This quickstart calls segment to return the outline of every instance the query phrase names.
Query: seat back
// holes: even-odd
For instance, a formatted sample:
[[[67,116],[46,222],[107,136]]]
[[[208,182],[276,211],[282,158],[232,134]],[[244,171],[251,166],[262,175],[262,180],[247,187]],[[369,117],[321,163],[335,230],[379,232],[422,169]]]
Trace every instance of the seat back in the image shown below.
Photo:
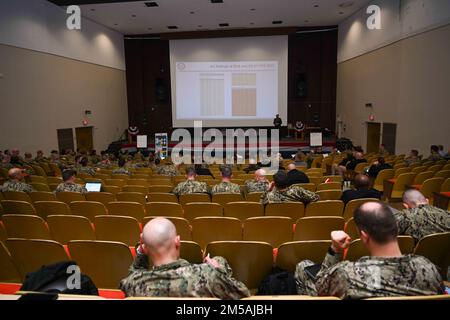
[[[264,215],[264,208],[260,202],[254,202],[241,201],[237,202],[229,202],[224,205],[224,217],[231,217],[240,219],[242,222],[248,218],[262,216]]]
[[[150,202],[169,202],[178,203],[178,199],[177,196],[171,193],[159,192],[154,192],[152,191],[148,193],[147,197],[147,201]]]
[[[22,280],[19,272],[9,252],[4,243],[0,242],[0,282],[9,283],[20,283]]]
[[[73,215],[83,216],[87,218],[91,221],[94,221],[95,216],[100,215],[105,215],[108,213],[104,204],[100,202],[90,201],[75,201],[70,204],[70,208]]]
[[[72,240],[96,240],[95,234],[90,221],[88,218],[82,216],[68,215],[49,215],[47,219],[48,226],[53,240],[65,245]]]
[[[167,216],[163,218],[165,218],[171,221],[175,226],[178,235],[179,235],[181,239],[186,241],[190,241],[192,240],[191,227],[189,223],[189,221],[184,218],[178,217],[169,217]],[[153,216],[148,216],[143,218],[142,223],[142,227],[143,227],[151,220],[157,217]]]
[[[110,186],[116,186],[121,188],[127,185],[127,179],[106,179],[105,181],[105,185]]]
[[[390,197],[391,199],[395,199],[402,198],[402,197],[407,185],[412,185],[414,181],[415,175],[416,174],[410,173],[403,173],[398,176],[393,186],[392,192]]]
[[[384,190],[383,182],[386,180],[394,178],[395,172],[395,170],[393,169],[384,169],[379,172],[374,182],[373,188],[381,192],[385,191]]]
[[[440,177],[436,178],[433,178],[425,180],[420,190],[420,192],[426,197],[424,198],[431,199],[433,196],[433,192],[439,193],[441,187],[444,182],[444,178]]]
[[[116,194],[116,197],[117,201],[126,202],[136,202],[141,204],[144,205],[146,204],[146,200],[145,195],[146,197],[147,192],[142,193],[140,192],[120,192]]]
[[[171,202],[150,202],[145,205],[147,216],[157,216],[174,217],[178,217],[182,218],[184,217],[183,208],[180,204]]]
[[[351,238],[353,240],[357,239],[360,237],[359,232],[357,228],[356,224],[353,217],[346,222],[344,230]]]
[[[133,258],[129,247],[122,243],[106,241],[96,241],[81,240],[69,242],[68,247],[73,260],[75,260],[83,273],[88,274],[98,288],[113,289],[117,289],[121,280],[127,276],[129,268],[133,261]]]
[[[50,233],[47,226],[42,218],[35,215],[11,215],[7,214],[2,216],[2,219],[9,239],[10,238],[37,239],[41,239],[52,240]]]
[[[288,217],[255,217],[246,219],[243,226],[243,241],[253,241],[268,242],[274,249],[286,242],[289,242],[293,240],[292,231],[293,220]]]
[[[29,184],[33,187],[34,190],[44,192],[49,192],[51,191],[50,187],[46,184],[40,183],[33,183],[33,182]]]
[[[136,185],[126,185],[122,187],[122,191],[121,193],[127,192],[138,193],[145,195],[148,193],[149,189],[148,187]]]
[[[434,173],[431,171],[424,171],[426,172],[422,172],[418,173],[414,180],[413,184],[415,185],[419,185],[423,184],[424,181],[433,177]]]
[[[317,186],[317,191],[332,190],[341,190],[342,188],[341,182],[331,182],[327,183],[322,183]]]
[[[326,190],[318,191],[315,193],[319,196],[320,200],[340,200],[342,196],[342,190],[338,189],[336,190]]]
[[[290,272],[294,272],[298,263],[302,261],[307,259],[312,261],[317,264],[322,262],[331,244],[331,240],[324,240],[320,241],[298,241],[286,243],[281,245],[278,250],[276,261],[276,265],[281,268]]]
[[[305,217],[316,216],[335,216],[342,217],[343,214],[344,204],[341,200],[326,200],[322,201],[313,202],[307,205],[305,212]]]
[[[343,230],[345,222],[342,217],[305,217],[298,220],[296,226],[294,236],[294,241],[326,240],[330,239],[330,235],[332,231]]]
[[[222,256],[227,260],[233,272],[233,277],[238,280],[241,281],[251,290],[257,289],[260,285],[263,279],[268,275],[272,268],[273,262],[273,248],[267,243],[262,242],[240,241],[219,241],[208,244],[206,251],[213,257],[216,256]]]
[[[357,199],[349,201],[345,206],[344,212],[343,216],[345,221],[347,221],[353,218],[353,211],[361,205],[367,202],[371,202],[373,201],[378,202],[381,200],[374,198],[363,198],[361,199]]]
[[[416,247],[414,251],[414,254],[423,256],[427,258],[437,266],[439,267],[442,274],[446,274],[448,268],[450,264],[450,232],[445,232],[447,233],[442,233],[429,235],[424,237],[418,242]]]
[[[204,249],[208,243],[215,241],[237,241],[242,240],[242,223],[239,219],[235,218],[223,217],[199,217],[201,218],[196,218],[191,222],[192,228],[192,239],[196,242]]]
[[[32,201],[30,197],[26,192],[18,191],[4,191],[3,193],[3,197],[7,200],[13,200],[25,202],[32,203]]]
[[[208,194],[202,193],[193,193],[189,194],[184,194],[179,196],[179,203],[182,205],[193,202],[211,202],[210,196]]]
[[[29,202],[14,200],[2,200],[0,202],[2,206],[4,215],[5,214],[17,214],[32,215],[36,215],[36,211],[31,203],[31,201]]]
[[[201,249],[200,245],[194,242],[190,241],[181,241],[180,252],[180,258],[184,259],[193,264],[201,264],[203,261],[202,249]]]
[[[84,201],[86,200],[84,195],[81,194],[76,192],[59,192],[55,194],[58,200],[66,203],[69,204],[74,201]]]
[[[38,201],[34,203],[34,206],[38,215],[42,218],[46,220],[48,215],[70,215],[71,213],[70,207],[64,202],[56,201]]]
[[[450,170],[443,170],[436,172],[434,176],[436,178],[442,178],[446,179],[450,177]]]
[[[441,187],[440,192],[450,192],[450,178],[447,178],[444,182]]]
[[[89,201],[99,202],[103,204],[106,207],[110,201],[111,202],[117,201],[116,200],[116,198],[114,194],[107,192],[91,192],[87,194],[86,195],[86,200]]]
[[[127,216],[132,217],[139,221],[141,221],[146,215],[146,213],[143,205],[137,202],[131,202],[115,201],[117,202],[113,202],[109,203],[107,207],[109,216],[110,215]]]
[[[140,241],[140,229],[138,220],[134,218],[127,216],[116,216],[105,215],[101,216],[97,216],[94,218],[95,230],[96,238],[99,240],[120,242],[133,247]]]
[[[410,173],[411,171],[411,169],[407,167],[403,167],[403,168],[396,169],[395,171],[394,178],[398,178],[401,175],[406,173]]]
[[[218,193],[212,195],[212,202],[214,203],[218,203],[225,207],[226,204],[232,202],[237,202],[244,201],[242,194],[224,193]]]
[[[38,192],[31,192],[29,195],[33,203],[35,203],[38,201],[57,201],[55,194],[52,192],[36,191]]]
[[[114,186],[104,185],[106,186],[102,186],[102,191],[108,193],[110,193],[116,195],[120,192],[122,188],[118,186]]]
[[[208,217],[206,216],[215,217],[223,217],[223,207],[219,204],[215,203],[203,202],[197,202],[199,203],[193,202],[195,203],[188,203],[183,206],[184,212],[184,217],[190,222],[199,217]]]
[[[39,270],[43,265],[50,265],[55,263],[69,260],[66,252],[61,244],[57,242],[49,240],[38,240],[16,239],[7,239],[6,245],[23,280],[26,274],[32,272]]]
[[[246,200],[248,201],[255,202],[259,202],[261,201],[261,197],[263,194],[263,192],[251,192],[246,194]]]
[[[284,202],[280,203],[270,203],[265,206],[265,216],[273,216],[290,217],[294,223],[300,218],[304,217],[305,211],[305,205],[301,202]]]
[[[160,184],[162,185],[150,185],[148,189],[149,191],[149,193],[157,193],[155,192],[162,193],[168,193],[172,191],[173,187],[172,185]]]

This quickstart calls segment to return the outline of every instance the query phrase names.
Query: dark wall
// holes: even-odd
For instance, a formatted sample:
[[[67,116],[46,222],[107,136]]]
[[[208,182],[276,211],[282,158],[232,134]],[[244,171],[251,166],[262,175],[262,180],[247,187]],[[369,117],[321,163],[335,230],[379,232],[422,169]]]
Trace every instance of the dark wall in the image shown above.
[[[288,121],[284,121],[284,125],[298,121],[302,121],[309,126],[327,128],[334,131],[335,127],[336,101],[337,55],[337,31],[296,34],[289,35],[288,92]],[[170,78],[169,40],[126,39],[125,44],[129,121],[130,125],[138,126],[142,134],[153,134],[157,132],[171,132],[172,121]]]

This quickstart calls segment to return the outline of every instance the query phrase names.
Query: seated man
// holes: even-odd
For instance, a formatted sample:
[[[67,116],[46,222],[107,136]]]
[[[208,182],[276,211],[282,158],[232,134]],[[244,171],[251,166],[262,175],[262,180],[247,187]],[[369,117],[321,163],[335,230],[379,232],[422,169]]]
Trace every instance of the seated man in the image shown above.
[[[171,177],[176,176],[180,174],[177,168],[174,164],[170,163],[167,163],[163,165],[156,168],[156,172],[158,175],[169,176]]]
[[[61,192],[75,192],[83,194],[85,194],[89,191],[83,186],[79,184],[75,183],[76,175],[76,171],[71,169],[67,169],[62,172],[63,183],[60,183],[57,187],[54,192],[56,193]]]
[[[303,183],[309,183],[310,181],[307,175],[303,172],[296,169],[296,164],[292,163],[288,165],[288,170],[287,174],[288,178],[289,186],[296,184]]]
[[[112,173],[113,174],[124,174],[129,175],[130,173],[126,167],[125,168],[126,161],[124,159],[120,159],[119,158],[118,163],[119,168],[113,170]]]
[[[163,218],[155,218],[145,225],[141,238],[141,243],[137,249],[137,255],[127,278],[123,279],[120,284],[120,289],[124,291],[128,297],[133,296],[183,297],[213,297],[221,299],[240,299],[251,295],[244,284],[232,278],[232,271],[225,259],[221,257],[209,258],[209,254],[204,260],[204,264],[191,264],[187,261],[180,258],[180,238],[173,223]]]
[[[412,149],[410,152],[409,156],[404,159],[405,162],[407,166],[409,166],[415,163],[421,162],[421,159],[420,159],[418,150]]]
[[[196,180],[197,175],[194,167],[190,166],[186,168],[186,179],[188,179],[184,182],[179,183],[171,192],[178,196],[185,194],[196,193],[209,193],[208,187],[206,183],[197,181]]]
[[[283,171],[278,171],[273,177],[273,181],[270,183],[268,191],[267,191],[262,195],[261,200],[263,205],[270,203],[293,202],[303,202],[305,205],[311,202],[319,201],[319,196],[313,192],[304,189],[298,186],[289,186],[288,175]]]
[[[357,190],[348,190],[344,192],[341,198],[344,203],[346,204],[352,200],[366,198],[372,198],[381,199],[382,194],[378,191],[374,189],[370,188],[370,182],[369,177],[363,174],[357,174],[354,180],[354,185]]]
[[[418,241],[425,236],[436,233],[450,232],[450,212],[430,205],[428,199],[425,198],[422,193],[414,189],[406,190],[403,196],[403,204],[405,210],[394,213],[398,226],[400,235],[410,235],[417,241]]]
[[[392,169],[393,167],[390,165],[385,163],[385,159],[382,157],[380,157],[376,160],[378,161],[373,162],[373,163],[369,169],[368,173],[369,177],[373,178],[375,179],[378,175],[378,173],[382,170],[388,169]]]
[[[269,186],[269,182],[266,178],[266,171],[263,169],[259,169],[255,171],[255,178],[252,180],[246,180],[245,183],[246,188],[248,193],[255,192],[265,192],[267,191]]]
[[[13,168],[8,171],[9,180],[4,183],[3,186],[0,186],[0,191],[4,192],[11,191],[19,191],[29,193],[35,191],[32,186],[24,182],[23,182],[25,175],[25,170],[18,168]]]
[[[212,189],[211,193],[213,194],[220,193],[233,193],[240,194],[241,192],[239,185],[231,182],[232,176],[232,170],[230,166],[224,166],[221,168],[221,172],[222,182],[218,184],[213,186]]]
[[[332,169],[332,175],[336,175],[336,172],[344,178],[345,177],[345,173],[349,170],[354,170],[359,163],[366,163],[367,161],[368,160],[364,159],[363,154],[361,151],[355,151],[352,155],[343,160],[339,165],[333,164]]]
[[[309,275],[305,268],[314,264],[313,262],[306,260],[299,263],[296,268],[295,277],[298,295],[325,296],[334,296],[344,299],[361,299],[374,297],[395,296],[428,295],[444,294],[441,277],[435,265],[424,257],[410,254],[402,256],[397,239],[397,225],[391,209],[385,204],[374,202],[367,202],[354,211],[355,222],[360,233],[360,239],[371,255],[363,257],[356,262],[346,261],[341,261],[343,252],[350,245],[351,239],[344,231],[332,231],[331,236],[332,243],[317,275]]]
[[[78,169],[78,173],[82,173],[87,174],[93,176],[95,175],[96,171],[95,169],[89,166],[88,165],[88,158],[86,157],[82,157],[79,162],[80,163],[80,167]]]
[[[439,153],[439,147],[436,145],[432,145],[430,148],[430,156],[426,159],[430,161],[435,161],[442,160],[443,158]]]

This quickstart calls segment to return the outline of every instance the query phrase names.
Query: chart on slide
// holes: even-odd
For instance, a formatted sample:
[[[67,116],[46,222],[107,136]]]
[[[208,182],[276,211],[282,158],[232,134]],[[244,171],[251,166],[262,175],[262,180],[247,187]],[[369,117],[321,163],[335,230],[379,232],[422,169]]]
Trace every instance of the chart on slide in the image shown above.
[[[177,111],[176,118],[180,120],[223,119],[272,119],[278,110],[278,61],[254,61],[250,62],[176,62],[176,95]]]

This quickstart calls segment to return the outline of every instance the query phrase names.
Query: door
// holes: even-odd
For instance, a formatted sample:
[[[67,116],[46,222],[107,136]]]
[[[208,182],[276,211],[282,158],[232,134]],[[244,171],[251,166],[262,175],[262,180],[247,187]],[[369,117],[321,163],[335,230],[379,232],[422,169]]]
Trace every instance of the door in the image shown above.
[[[60,153],[61,153],[65,150],[69,149],[74,150],[73,128],[69,128],[67,129],[57,129],[58,148]]]
[[[380,143],[381,129],[381,124],[379,123],[368,122],[367,125],[367,148],[366,152],[368,153],[373,152],[378,152]]]
[[[79,149],[79,151],[84,151],[89,152],[93,150],[93,127],[80,127],[75,129],[76,131],[77,149]]]
[[[390,154],[395,154],[396,146],[396,134],[397,124],[391,123],[383,123],[383,127],[382,142],[384,144],[386,149],[388,150]]]

